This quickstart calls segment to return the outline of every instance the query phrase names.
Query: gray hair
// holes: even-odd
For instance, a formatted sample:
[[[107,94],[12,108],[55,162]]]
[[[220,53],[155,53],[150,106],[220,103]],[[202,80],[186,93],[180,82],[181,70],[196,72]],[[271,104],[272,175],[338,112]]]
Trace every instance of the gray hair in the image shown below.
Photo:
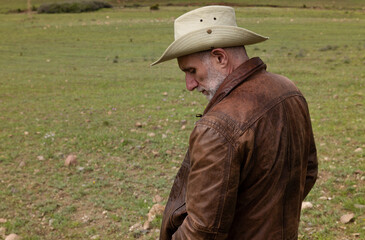
[[[239,46],[235,47],[230,47],[222,48],[227,52],[235,59],[239,59],[243,57],[243,56],[247,56],[246,50],[244,46]],[[206,65],[210,64],[209,61],[210,52],[214,49],[210,49],[212,50],[201,51],[203,52],[194,53],[200,58],[202,62]]]

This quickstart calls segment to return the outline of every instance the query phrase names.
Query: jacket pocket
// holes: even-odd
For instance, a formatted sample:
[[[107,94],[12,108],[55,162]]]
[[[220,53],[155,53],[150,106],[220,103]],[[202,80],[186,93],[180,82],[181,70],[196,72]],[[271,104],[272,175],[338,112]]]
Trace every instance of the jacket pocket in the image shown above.
[[[186,207],[186,203],[184,202],[183,204],[174,211],[170,219],[170,224],[174,227],[172,228],[177,229],[183,222],[187,215]]]

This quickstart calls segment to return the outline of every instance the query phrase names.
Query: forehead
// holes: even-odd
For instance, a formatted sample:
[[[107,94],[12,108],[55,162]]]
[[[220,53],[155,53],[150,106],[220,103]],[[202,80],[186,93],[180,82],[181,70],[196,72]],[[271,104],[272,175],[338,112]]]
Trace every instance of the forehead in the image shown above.
[[[202,66],[203,64],[201,59],[199,55],[197,54],[191,54],[189,55],[188,55],[177,58],[178,64],[181,70],[187,70],[191,68],[197,68]]]

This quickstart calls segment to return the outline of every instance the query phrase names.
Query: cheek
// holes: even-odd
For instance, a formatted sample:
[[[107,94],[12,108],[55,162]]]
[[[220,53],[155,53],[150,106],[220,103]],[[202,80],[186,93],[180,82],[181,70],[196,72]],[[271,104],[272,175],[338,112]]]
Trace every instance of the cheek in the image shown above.
[[[207,74],[204,72],[199,72],[201,73],[197,73],[196,76],[196,80],[200,83],[206,83],[208,75],[207,77]]]

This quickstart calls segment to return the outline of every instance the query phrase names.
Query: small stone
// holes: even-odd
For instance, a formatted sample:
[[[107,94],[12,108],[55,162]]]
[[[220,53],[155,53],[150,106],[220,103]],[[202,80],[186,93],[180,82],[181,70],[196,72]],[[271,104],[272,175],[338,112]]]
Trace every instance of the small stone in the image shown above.
[[[129,231],[132,232],[136,230],[141,228],[142,227],[141,223],[137,223],[135,224],[129,228]]]
[[[65,161],[64,165],[67,166],[76,165],[77,163],[77,156],[72,154],[68,156]]]
[[[361,236],[360,235],[360,233],[353,233],[352,236],[357,237]]]
[[[354,207],[360,209],[364,209],[365,207],[365,205],[358,204],[354,204]]]
[[[96,240],[101,238],[100,237],[99,235],[95,235],[91,237],[92,240]]]
[[[143,128],[141,127],[143,126],[141,122],[136,122],[135,125],[135,127],[139,128]]]
[[[152,133],[148,133],[149,138],[150,137],[154,137],[155,135],[155,133],[151,132]]]
[[[24,135],[29,135],[29,133],[30,132],[26,131],[25,130]]]
[[[40,161],[44,161],[45,160],[44,156],[40,156],[42,155],[38,156],[37,155],[37,159]]]
[[[80,167],[77,168],[77,170],[81,172],[84,171],[85,168],[80,166]]]
[[[55,220],[56,219],[50,219],[48,223],[49,226],[52,226]]]
[[[350,222],[354,220],[354,214],[352,213],[348,214],[346,214],[342,216],[341,217],[340,219],[341,223],[345,224]]]
[[[302,210],[305,209],[309,209],[313,208],[313,204],[310,202],[302,202]]]
[[[84,223],[86,223],[90,221],[90,220],[89,216],[85,215],[81,218]]]
[[[21,168],[25,166],[25,162],[23,161],[22,160],[19,164],[19,168]]]
[[[354,152],[357,153],[359,153],[363,151],[363,149],[361,148],[356,148]]]
[[[152,206],[147,216],[148,216],[148,221],[150,222],[154,221],[153,220],[156,216],[157,215],[162,215],[165,208],[163,205],[159,204],[156,204]]]
[[[170,150],[166,150],[166,154],[168,155],[172,155],[172,151]]]
[[[1,218],[0,219],[0,223],[6,223],[7,221],[7,219]]]
[[[143,225],[142,229],[143,228],[145,230],[149,230],[151,228],[150,225],[150,221],[146,221]]]
[[[7,240],[19,240],[22,238],[16,234],[13,233],[9,235],[4,239]]]
[[[161,95],[166,96],[169,94],[167,92],[162,92],[164,93]]]
[[[161,196],[157,195],[156,194],[153,198],[153,202],[156,203],[158,203],[162,202],[163,198]]]
[[[181,130],[184,130],[186,127],[186,125],[183,125],[181,128]]]
[[[168,138],[167,137],[167,135],[166,134],[162,134],[162,139]]]
[[[181,124],[184,125],[188,124],[187,123],[187,120],[181,120]]]

